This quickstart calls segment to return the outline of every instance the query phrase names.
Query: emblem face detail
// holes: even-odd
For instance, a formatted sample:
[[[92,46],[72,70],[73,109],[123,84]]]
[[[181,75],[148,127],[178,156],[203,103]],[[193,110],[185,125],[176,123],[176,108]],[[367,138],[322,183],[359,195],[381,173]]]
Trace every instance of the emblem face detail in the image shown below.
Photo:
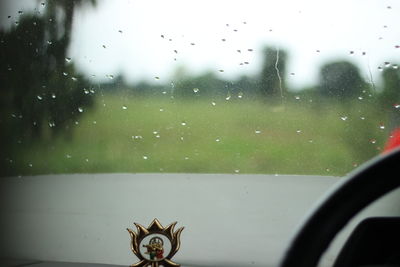
[[[148,228],[136,223],[134,223],[138,231],[136,232],[128,228],[127,229],[131,237],[131,251],[138,257],[140,261],[130,266],[133,267],[147,267],[145,266],[157,267],[161,265],[165,267],[179,267],[180,265],[172,261],[171,259],[180,248],[180,234],[184,228],[182,227],[174,232],[174,228],[177,222],[175,222],[164,228],[157,219],[154,219]]]

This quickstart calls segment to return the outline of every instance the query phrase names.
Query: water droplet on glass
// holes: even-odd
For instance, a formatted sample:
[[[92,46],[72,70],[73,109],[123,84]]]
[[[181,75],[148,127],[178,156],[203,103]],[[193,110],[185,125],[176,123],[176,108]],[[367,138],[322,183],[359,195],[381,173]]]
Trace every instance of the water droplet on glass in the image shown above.
[[[194,43],[189,43],[193,46],[196,44]]]
[[[220,69],[219,72],[221,72],[221,73],[225,71],[222,69]]]
[[[56,96],[53,92],[51,96],[54,100],[56,97]]]
[[[17,12],[19,13],[17,14],[23,14],[23,11],[21,10]]]
[[[361,120],[365,120],[365,117],[361,116],[363,117],[360,117]]]
[[[261,130],[255,130],[255,134],[260,134],[261,132]]]
[[[88,91],[85,87],[83,90],[85,94],[89,94],[90,93],[89,90]]]
[[[380,65],[378,68],[379,71],[383,71],[383,69]]]
[[[122,34],[124,32],[122,30],[118,30],[118,32]]]
[[[181,124],[182,126],[186,126],[186,122],[184,121],[182,121]]]
[[[384,62],[385,67],[390,67],[391,63],[389,62]]]
[[[297,128],[296,133],[301,133],[302,132],[299,128],[298,130]]]
[[[394,69],[398,69],[398,65],[397,64],[393,64],[392,68]]]
[[[65,60],[67,63],[71,62],[72,59],[70,57],[66,57]]]
[[[359,100],[363,100],[363,97],[361,96],[358,97]]]
[[[222,38],[221,41],[225,42],[227,40],[224,38]]]
[[[159,80],[161,78],[157,76],[153,77],[157,80]]]
[[[148,156],[144,155],[143,158],[145,160],[149,159],[148,158]]]
[[[52,43],[52,41],[47,41],[47,44],[51,45]]]
[[[82,107],[78,107],[78,110],[81,114],[83,112],[83,108]]]
[[[193,92],[196,93],[200,92],[199,91],[199,88],[193,88]]]
[[[385,129],[384,123],[383,125],[382,122],[379,126],[379,128],[383,130],[384,129]]]
[[[78,79],[76,77],[71,77],[71,78],[75,83]]]
[[[228,94],[225,99],[228,101],[231,99],[231,95],[229,94]]]
[[[296,101],[297,100],[300,100],[300,96],[295,96]]]
[[[105,76],[107,77],[105,78],[114,79],[114,75],[113,74],[109,74]]]
[[[211,104],[212,106],[216,106],[216,102],[212,101]]]
[[[31,163],[28,164],[29,167],[33,167],[33,164]]]
[[[66,158],[68,159],[72,158],[72,156],[68,154],[66,154]]]
[[[241,92],[238,93],[238,98],[242,99],[241,98],[243,97],[243,93]]]
[[[42,97],[43,96],[37,95],[37,99],[40,100],[42,100],[44,98]]]
[[[215,140],[216,142],[220,142],[220,138],[216,138]]]
[[[370,143],[375,144],[376,143],[376,139],[373,138],[369,140]]]
[[[350,56],[351,55],[354,55],[354,51],[349,51]]]
[[[235,173],[239,173],[241,171],[239,169],[235,169],[234,171]]]
[[[173,51],[177,54],[179,52],[176,50]]]
[[[55,127],[55,122],[50,122],[48,123],[50,128]]]
[[[237,49],[239,50],[235,50],[239,53],[241,53],[241,50]]]
[[[75,125],[78,125],[80,123],[77,121],[75,121]]]
[[[127,106],[125,105],[123,105],[122,108],[123,110],[127,110]]]
[[[293,72],[291,73],[289,74],[293,76],[296,74]]]
[[[399,109],[400,108],[400,104],[394,104],[394,106],[393,104],[394,108]]]
[[[106,48],[106,46],[104,45],[101,46],[104,48]]]
[[[68,73],[64,72],[63,73],[64,76],[68,76]]]
[[[344,121],[345,121],[349,118],[346,116],[341,116],[340,119]]]
[[[366,54],[365,50],[364,52],[363,50],[362,55],[365,56]]]

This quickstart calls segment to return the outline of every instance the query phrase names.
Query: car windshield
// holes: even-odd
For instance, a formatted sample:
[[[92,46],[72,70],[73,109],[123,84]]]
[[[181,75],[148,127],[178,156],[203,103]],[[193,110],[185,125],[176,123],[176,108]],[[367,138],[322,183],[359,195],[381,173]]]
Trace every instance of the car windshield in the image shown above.
[[[383,151],[399,123],[400,99],[398,88],[400,83],[399,60],[400,46],[398,21],[400,5],[397,1],[228,1],[68,1],[1,1],[0,38],[1,67],[0,72],[1,176],[21,176],[42,174],[127,172],[132,173],[166,173],[295,174],[342,176]]]

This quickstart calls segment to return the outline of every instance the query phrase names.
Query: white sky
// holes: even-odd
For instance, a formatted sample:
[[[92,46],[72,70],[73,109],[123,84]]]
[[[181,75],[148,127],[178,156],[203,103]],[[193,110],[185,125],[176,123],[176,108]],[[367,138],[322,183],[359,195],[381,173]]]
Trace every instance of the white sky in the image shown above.
[[[378,66],[384,66],[385,61],[400,63],[400,48],[395,48],[400,42],[400,2],[395,0],[337,0],[333,1],[313,0],[303,1],[203,0],[199,1],[183,0],[98,0],[97,7],[80,10],[74,19],[73,40],[68,54],[83,72],[89,75],[96,75],[96,79],[103,79],[110,74],[117,75],[120,71],[130,82],[145,79],[153,82],[156,75],[164,82],[171,81],[173,72],[180,66],[186,67],[189,73],[199,73],[209,70],[226,79],[233,79],[242,74],[254,74],[260,69],[262,47],[266,45],[277,46],[289,52],[288,73],[296,73],[287,77],[290,86],[298,87],[316,84],[319,67],[324,63],[332,59],[346,59],[357,63],[364,77],[368,78],[368,62],[375,81],[379,80]],[[247,60],[249,65],[238,65]],[[350,51],[354,51],[354,55],[350,55]],[[255,50],[250,53],[247,49]]]

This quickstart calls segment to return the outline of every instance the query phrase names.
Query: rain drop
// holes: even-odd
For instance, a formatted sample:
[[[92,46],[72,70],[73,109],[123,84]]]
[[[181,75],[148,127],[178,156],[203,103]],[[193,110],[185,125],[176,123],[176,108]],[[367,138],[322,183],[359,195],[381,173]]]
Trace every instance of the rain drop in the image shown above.
[[[145,160],[149,159],[148,158],[148,156],[144,155],[143,158]]]
[[[260,134],[261,132],[261,130],[255,130],[255,134]]]
[[[125,105],[123,105],[122,108],[123,110],[127,110],[127,106]]]
[[[78,110],[81,114],[83,112],[83,108],[82,107],[78,107]]]
[[[243,97],[243,93],[241,92],[238,93],[238,98],[242,99],[241,98]]]
[[[64,72],[63,73],[64,76],[68,76],[68,73]]]
[[[42,100],[44,98],[42,97],[43,96],[37,95],[37,99],[40,100]]]
[[[47,43],[47,44],[51,45],[52,43],[53,42],[48,40]]]
[[[298,130],[297,128],[296,133],[301,133],[302,132],[299,128]]]
[[[199,91],[199,88],[193,88],[193,92],[196,93],[200,92]]]
[[[184,121],[182,121],[181,124],[182,126],[186,126],[186,122]]]
[[[56,96],[53,92],[51,96],[54,100],[56,97]]]
[[[216,106],[216,102],[212,101],[211,104],[212,106]]]
[[[161,78],[157,76],[153,77],[157,80],[159,80]]]
[[[66,57],[65,60],[67,63],[71,62],[72,59],[70,57]]]
[[[297,100],[300,100],[300,96],[295,96],[296,101]]]
[[[220,138],[216,138],[215,140],[216,142],[220,142],[221,141]]]
[[[346,116],[341,116],[340,119],[344,121],[345,121],[349,118]]]
[[[71,78],[75,83],[78,79],[76,77],[71,77]]]

